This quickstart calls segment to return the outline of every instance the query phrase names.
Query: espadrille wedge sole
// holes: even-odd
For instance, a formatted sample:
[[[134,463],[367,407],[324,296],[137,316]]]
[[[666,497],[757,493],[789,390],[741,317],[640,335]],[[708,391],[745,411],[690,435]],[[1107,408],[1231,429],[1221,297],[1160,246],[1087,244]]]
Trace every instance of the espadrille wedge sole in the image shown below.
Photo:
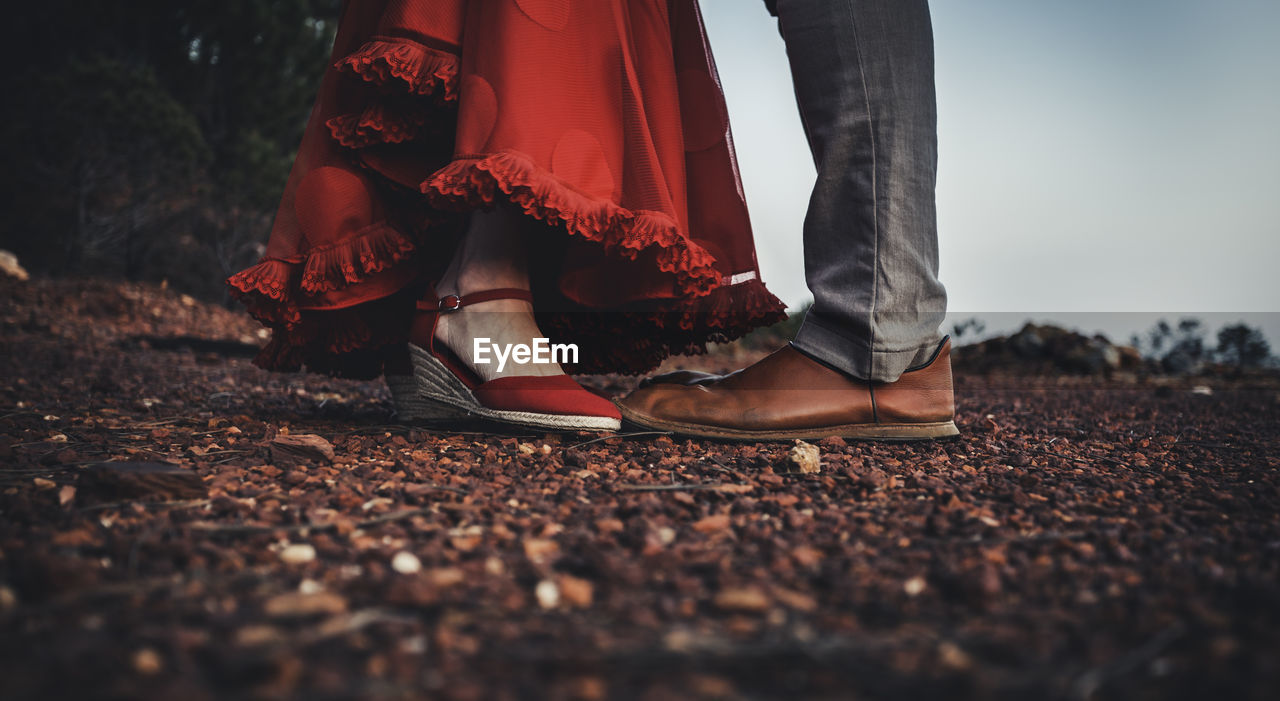
[[[464,383],[430,351],[410,343],[409,350],[413,373],[414,391],[404,394],[413,399],[405,401],[405,407],[416,420],[433,421],[456,419],[482,419],[518,426],[560,431],[616,431],[620,426],[620,421],[611,417],[559,414],[493,409],[482,405],[472,390]]]
[[[403,375],[388,374],[384,377],[390,391],[398,420],[402,422],[429,425],[450,424],[469,418],[467,412],[433,400],[423,398],[419,393],[417,381],[413,374]]]

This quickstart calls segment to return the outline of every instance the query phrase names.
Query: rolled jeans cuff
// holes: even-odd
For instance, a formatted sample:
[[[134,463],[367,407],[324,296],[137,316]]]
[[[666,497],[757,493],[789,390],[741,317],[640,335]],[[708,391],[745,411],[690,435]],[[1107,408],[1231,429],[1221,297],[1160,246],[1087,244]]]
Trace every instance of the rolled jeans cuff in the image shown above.
[[[895,382],[906,369],[924,365],[933,355],[942,339],[940,334],[934,339],[924,345],[903,349],[875,349],[862,339],[850,337],[827,325],[813,314],[807,314],[792,344],[800,351],[836,369],[861,380],[880,382]]]

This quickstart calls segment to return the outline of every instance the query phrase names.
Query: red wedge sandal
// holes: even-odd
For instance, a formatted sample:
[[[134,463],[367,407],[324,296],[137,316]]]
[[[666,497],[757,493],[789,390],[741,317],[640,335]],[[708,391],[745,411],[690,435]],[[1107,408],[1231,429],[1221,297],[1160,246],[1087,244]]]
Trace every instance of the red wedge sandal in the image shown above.
[[[395,398],[401,420],[441,423],[480,419],[523,427],[564,431],[617,431],[620,426],[620,414],[613,403],[586,390],[567,375],[545,376],[507,376],[484,382],[446,347],[436,344],[434,334],[440,315],[456,311],[468,305],[499,299],[517,299],[532,302],[532,294],[526,290],[503,287],[462,296],[453,295],[419,301],[408,345],[408,366],[397,371],[388,368],[387,381]]]

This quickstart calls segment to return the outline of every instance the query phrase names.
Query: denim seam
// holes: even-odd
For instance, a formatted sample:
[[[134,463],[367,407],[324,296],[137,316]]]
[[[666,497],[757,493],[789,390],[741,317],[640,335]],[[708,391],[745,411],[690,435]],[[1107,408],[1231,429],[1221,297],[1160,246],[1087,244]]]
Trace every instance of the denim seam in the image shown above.
[[[876,333],[875,313],[878,296],[879,279],[880,275],[878,251],[880,241],[879,212],[880,195],[878,187],[878,163],[874,121],[871,108],[856,16],[850,1],[844,4],[852,27],[855,55],[858,65],[863,99],[866,110],[871,152],[871,175],[873,216],[872,289],[868,323],[869,342],[867,344],[868,349],[874,349]],[[869,359],[869,376],[874,376],[875,366],[875,354],[873,350]]]

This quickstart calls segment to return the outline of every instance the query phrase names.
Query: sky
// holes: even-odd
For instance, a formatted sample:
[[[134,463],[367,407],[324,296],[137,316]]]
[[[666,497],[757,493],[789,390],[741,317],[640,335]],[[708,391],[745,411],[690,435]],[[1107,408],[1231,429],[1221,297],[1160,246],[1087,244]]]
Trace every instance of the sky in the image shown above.
[[[1239,320],[1262,327],[1276,352],[1280,347],[1280,152],[1280,3],[1275,0],[1045,0],[948,0],[932,2],[939,116],[938,204],[941,276],[949,295],[949,322],[976,316],[986,320],[988,334],[1009,331],[1028,319],[1060,323],[1123,341],[1162,318],[1201,317],[1212,329]],[[815,173],[795,107],[786,55],[774,18],[753,0],[700,0],[726,96],[764,280],[793,309],[811,299],[802,274],[801,227]]]

